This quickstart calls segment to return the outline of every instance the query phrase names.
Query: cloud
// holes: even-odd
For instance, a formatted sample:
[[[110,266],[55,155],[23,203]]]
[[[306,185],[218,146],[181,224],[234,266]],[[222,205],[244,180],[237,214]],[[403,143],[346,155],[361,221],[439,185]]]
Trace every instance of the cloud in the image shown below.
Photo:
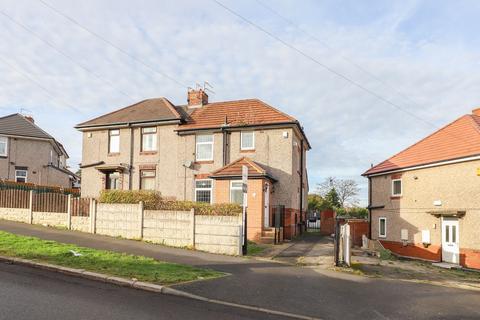
[[[40,126],[63,142],[71,156],[70,164],[74,166],[81,161],[81,135],[72,128],[77,123],[148,97],[166,96],[175,103],[186,103],[186,89],[160,75],[165,73],[188,85],[206,80],[215,86],[212,101],[257,97],[298,118],[304,126],[313,148],[308,157],[310,188],[327,176],[355,178],[362,186],[362,201],[366,201],[366,180],[359,176],[373,163],[377,163],[413,143],[427,134],[467,112],[478,103],[477,90],[480,80],[476,34],[465,34],[465,29],[479,23],[472,19],[455,27],[459,14],[450,20],[448,4],[436,4],[434,9],[414,1],[400,5],[390,4],[380,1],[369,7],[354,1],[345,1],[340,9],[338,2],[267,2],[317,38],[328,43],[332,50],[275,16],[255,1],[240,2],[226,1],[225,4],[317,59],[424,120],[420,122],[336,76],[241,21],[211,1],[140,1],[134,5],[129,1],[93,1],[71,2],[47,0],[53,6],[64,12],[142,62],[135,61],[56,14],[38,2],[3,1],[0,9],[27,26],[79,64],[100,75],[99,79],[59,54],[32,35],[0,15],[0,56],[44,86],[53,96],[0,60],[0,110],[2,114],[18,112],[21,107],[31,110]],[[388,85],[379,82],[349,62],[360,65]],[[450,27],[448,34],[437,32],[440,20]],[[462,33],[455,42],[456,31]],[[460,7],[465,13],[472,8]],[[425,15],[433,9],[434,15]],[[80,111],[71,110],[70,104]]]

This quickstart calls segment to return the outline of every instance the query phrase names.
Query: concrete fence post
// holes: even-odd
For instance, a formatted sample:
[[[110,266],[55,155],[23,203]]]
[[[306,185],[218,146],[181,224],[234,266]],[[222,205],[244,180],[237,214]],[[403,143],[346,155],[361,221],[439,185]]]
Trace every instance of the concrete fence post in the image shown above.
[[[29,193],[29,219],[28,217],[29,224],[33,224],[33,190],[30,190]]]
[[[67,199],[67,226],[68,230],[71,230],[72,226],[72,217],[71,204],[72,198],[71,194],[68,194]]]
[[[240,225],[238,227],[238,238],[237,236],[238,244],[238,255],[241,256],[243,255],[243,227],[244,226]]]
[[[94,199],[90,199],[90,232],[93,234],[97,233],[96,232],[96,219],[97,211],[96,200]]]
[[[139,204],[139,238],[142,239],[143,239],[144,220],[144,205],[143,201],[140,201]]]
[[[190,211],[190,215],[191,233],[191,244],[192,248],[195,248],[195,226],[196,222],[195,215],[195,210],[193,207]]]

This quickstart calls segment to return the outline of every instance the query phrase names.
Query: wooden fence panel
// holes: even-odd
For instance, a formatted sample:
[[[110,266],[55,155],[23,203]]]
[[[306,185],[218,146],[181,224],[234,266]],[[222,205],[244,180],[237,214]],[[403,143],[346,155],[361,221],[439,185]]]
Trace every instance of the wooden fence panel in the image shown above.
[[[33,211],[38,212],[62,212],[66,213],[68,204],[68,196],[63,194],[55,193],[35,193],[34,191],[33,198]]]
[[[24,190],[10,189],[0,189],[0,207],[9,208],[29,208],[29,191]]]
[[[74,216],[79,216],[88,217],[90,214],[89,209],[90,211],[90,198],[89,198],[72,197],[71,202],[71,215]]]

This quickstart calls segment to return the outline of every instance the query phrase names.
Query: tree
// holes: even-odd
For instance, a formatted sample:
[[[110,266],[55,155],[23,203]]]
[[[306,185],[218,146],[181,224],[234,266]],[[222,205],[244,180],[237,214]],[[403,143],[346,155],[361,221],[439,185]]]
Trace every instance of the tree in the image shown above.
[[[324,198],[321,196],[317,194],[309,194],[308,197],[308,210],[311,211],[316,211],[320,212],[327,208],[329,206],[328,205]]]
[[[325,201],[329,204],[329,208],[333,209],[342,207],[340,201],[339,196],[335,188],[331,188],[331,189],[325,196]]]
[[[338,197],[339,207],[351,206],[355,206],[358,202],[357,196],[360,190],[357,184],[354,180],[350,179],[340,179],[333,177],[327,177],[325,181],[318,185],[318,192],[322,197],[327,198],[328,193],[332,192],[333,188],[336,192]]]

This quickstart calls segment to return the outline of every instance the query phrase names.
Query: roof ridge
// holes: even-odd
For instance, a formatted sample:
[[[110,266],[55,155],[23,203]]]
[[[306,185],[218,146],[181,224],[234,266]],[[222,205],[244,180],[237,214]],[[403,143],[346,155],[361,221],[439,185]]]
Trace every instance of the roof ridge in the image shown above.
[[[252,167],[257,170],[258,173],[264,173],[267,171],[264,169],[258,164],[255,161],[248,157],[244,157],[244,160],[248,162]]]
[[[416,146],[435,135],[443,131],[452,126],[461,120],[465,118],[470,118],[468,119],[473,120],[470,114],[465,114],[453,121],[438,129],[420,140],[404,149],[396,153],[390,157],[374,166],[365,171],[363,174],[364,175],[368,174],[368,172],[372,171],[376,168],[388,161],[389,161],[402,153],[406,152],[406,151],[411,149]],[[480,135],[480,129],[477,124],[474,127],[478,132]],[[453,136],[455,135],[451,134],[449,135]],[[459,138],[456,135],[455,138]],[[465,140],[462,137],[461,140]]]
[[[242,157],[238,159],[233,161],[234,162],[231,162],[212,172],[212,174],[216,174],[216,173],[221,171],[237,163],[246,158],[247,157]]]
[[[168,100],[167,98],[163,97],[160,98],[165,102],[167,106],[177,117],[181,119],[182,118],[178,111],[175,109],[175,105]]]

